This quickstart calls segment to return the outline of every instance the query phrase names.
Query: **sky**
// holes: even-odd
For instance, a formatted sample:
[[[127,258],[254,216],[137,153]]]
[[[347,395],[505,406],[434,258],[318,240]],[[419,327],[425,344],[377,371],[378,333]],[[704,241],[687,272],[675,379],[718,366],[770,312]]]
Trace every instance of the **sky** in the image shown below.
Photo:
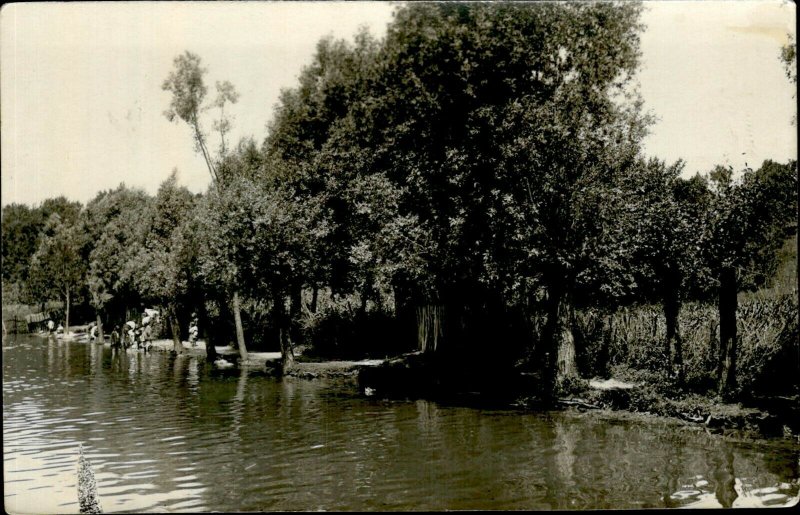
[[[2,141],[2,204],[19,203],[37,205],[47,198],[61,195],[85,203],[98,193],[124,183],[153,193],[176,167],[179,182],[194,192],[205,192],[210,180],[202,156],[194,152],[189,128],[163,117],[171,96],[160,88],[173,66],[173,58],[187,49],[202,56],[210,98],[215,81],[230,80],[242,96],[229,112],[234,116],[231,142],[249,135],[262,142],[281,89],[294,86],[303,67],[311,61],[317,41],[325,35],[350,39],[360,26],[367,26],[375,36],[383,36],[394,9],[394,3],[345,2],[179,2],[5,3],[0,14],[0,137]],[[792,2],[760,0],[719,1],[647,1],[642,20],[647,27],[641,38],[642,60],[638,78],[646,109],[658,118],[644,144],[645,154],[670,161],[686,160],[685,175],[708,171],[716,164],[757,167],[767,158],[783,162],[797,156],[797,130],[790,122],[796,111],[796,86],[788,82],[778,56],[789,35],[795,33],[795,8]]]

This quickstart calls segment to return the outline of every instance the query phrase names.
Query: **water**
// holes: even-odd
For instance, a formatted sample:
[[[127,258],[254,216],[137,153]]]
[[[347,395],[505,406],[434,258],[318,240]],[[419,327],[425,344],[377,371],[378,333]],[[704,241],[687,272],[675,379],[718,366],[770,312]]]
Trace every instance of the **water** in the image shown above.
[[[252,372],[211,373],[199,357],[172,357],[164,353],[114,352],[100,345],[49,341],[35,337],[11,336],[3,344],[3,432],[5,507],[11,513],[73,513],[78,512],[76,479],[78,446],[81,442],[95,472],[104,512],[181,511],[526,509],[563,509],[704,506],[784,506],[798,503],[800,446],[788,440],[735,440],[663,423],[643,423],[561,413],[527,413],[510,409],[489,409],[419,400],[390,400],[366,396],[344,383],[271,378]]]

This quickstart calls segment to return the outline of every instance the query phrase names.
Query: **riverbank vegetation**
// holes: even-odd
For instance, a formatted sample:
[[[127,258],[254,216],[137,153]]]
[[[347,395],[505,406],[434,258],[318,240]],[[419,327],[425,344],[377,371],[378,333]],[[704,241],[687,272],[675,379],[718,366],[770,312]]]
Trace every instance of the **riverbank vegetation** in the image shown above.
[[[383,40],[362,31],[351,42],[324,38],[295,86],[283,91],[264,140],[227,141],[232,121],[225,112],[240,98],[229,82],[216,82],[217,97],[209,102],[201,57],[186,51],[162,86],[173,95],[166,117],[185,123],[212,179],[204,194],[191,194],[172,173],[154,196],[124,185],[98,194],[84,206],[58,197],[35,207],[13,205],[2,207],[3,289],[16,292],[15,302],[63,301],[66,328],[77,308],[107,326],[122,323],[145,306],[161,306],[170,338],[184,339],[191,313],[197,313],[205,338],[219,345],[235,343],[244,359],[248,350],[280,350],[289,368],[298,344],[319,358],[376,357],[421,350],[439,380],[478,387],[502,387],[510,376],[536,377],[536,396],[546,401],[584,386],[586,377],[620,375],[680,395],[692,392],[738,399],[757,393],[798,395],[800,371],[796,262],[797,163],[766,161],[756,169],[735,170],[725,165],[685,179],[683,162],[668,163],[645,156],[640,143],[653,119],[637,94],[634,79],[639,60],[640,4],[603,2],[560,4],[415,4],[399,7]]]

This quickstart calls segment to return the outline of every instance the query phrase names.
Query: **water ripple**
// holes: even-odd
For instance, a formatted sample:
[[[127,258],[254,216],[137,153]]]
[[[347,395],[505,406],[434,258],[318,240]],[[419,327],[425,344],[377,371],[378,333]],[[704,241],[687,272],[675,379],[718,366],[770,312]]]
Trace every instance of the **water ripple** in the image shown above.
[[[165,353],[113,353],[106,347],[19,339],[24,345],[4,346],[4,460],[6,509],[33,505],[41,512],[77,511],[75,480],[79,443],[94,469],[103,508],[108,511],[143,512],[155,511],[402,510],[637,508],[720,505],[736,495],[733,506],[788,506],[798,499],[798,446],[781,441],[734,445],[714,436],[651,425],[617,424],[560,414],[535,414],[438,404],[434,402],[366,398],[334,382],[271,378],[253,373],[212,374],[200,358],[174,358]],[[721,476],[736,478],[732,493],[716,488]]]

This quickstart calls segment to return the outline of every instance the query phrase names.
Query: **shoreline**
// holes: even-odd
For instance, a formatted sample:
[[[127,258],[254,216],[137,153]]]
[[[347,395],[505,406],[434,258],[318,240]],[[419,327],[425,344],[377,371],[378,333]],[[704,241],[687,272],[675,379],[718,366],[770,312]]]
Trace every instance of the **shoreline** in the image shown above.
[[[760,438],[782,438],[794,444],[800,444],[800,418],[791,413],[782,413],[760,407],[744,405],[740,402],[726,403],[711,397],[690,393],[671,397],[643,384],[629,383],[611,379],[587,381],[587,386],[571,395],[557,399],[555,409],[582,416],[631,420],[668,422],[725,436],[732,434]],[[296,360],[292,368],[286,372],[287,376],[305,380],[341,378],[356,383],[356,387],[368,395],[402,395],[402,391],[382,391],[363,384],[362,372],[368,369],[370,377],[417,354],[413,353],[409,356],[397,356],[386,359],[311,361]],[[226,346],[216,346],[217,353],[229,366],[272,373],[280,366],[281,352],[249,352],[247,361],[239,362],[237,349]],[[533,397],[519,396],[509,402],[509,406],[527,411],[543,411],[540,403]],[[194,347],[187,341],[182,342],[185,355],[206,358],[206,342],[200,339]],[[174,344],[169,338],[151,341],[149,351],[162,352],[173,352]],[[774,396],[786,402],[788,411],[800,411],[800,402],[797,398]],[[88,340],[80,334],[67,340],[74,343],[99,344]],[[48,339],[48,334],[30,333]],[[126,349],[133,352],[145,352],[140,349]],[[413,369],[405,368],[406,373],[413,374]],[[110,342],[106,341],[102,344],[110,348]]]

